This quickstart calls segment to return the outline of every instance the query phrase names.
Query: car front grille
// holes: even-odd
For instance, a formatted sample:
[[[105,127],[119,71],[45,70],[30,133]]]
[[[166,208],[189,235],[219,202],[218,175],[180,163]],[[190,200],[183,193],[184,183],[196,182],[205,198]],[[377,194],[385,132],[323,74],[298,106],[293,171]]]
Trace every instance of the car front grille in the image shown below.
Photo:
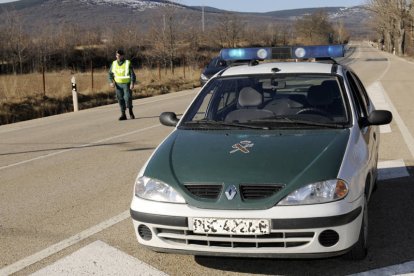
[[[285,185],[279,184],[258,185],[254,184],[255,185],[241,184],[240,187],[241,194],[243,199],[251,200],[267,198],[272,196],[280,191],[284,186]]]
[[[235,248],[289,248],[303,246],[311,242],[315,234],[314,232],[276,232],[264,235],[228,235],[206,234],[200,234],[187,230],[180,230],[156,228],[156,233],[157,237],[168,243],[177,244],[185,244],[206,247]]]
[[[267,198],[272,196],[280,191],[285,185],[279,184],[241,184],[239,187],[241,195],[244,200],[257,200]],[[221,184],[194,184],[184,184],[185,188],[193,195],[199,198],[206,199],[218,199],[222,191],[223,187]]]
[[[208,199],[217,199],[219,196],[222,190],[222,185],[220,184],[186,184],[184,185],[189,192],[195,196],[199,198]]]

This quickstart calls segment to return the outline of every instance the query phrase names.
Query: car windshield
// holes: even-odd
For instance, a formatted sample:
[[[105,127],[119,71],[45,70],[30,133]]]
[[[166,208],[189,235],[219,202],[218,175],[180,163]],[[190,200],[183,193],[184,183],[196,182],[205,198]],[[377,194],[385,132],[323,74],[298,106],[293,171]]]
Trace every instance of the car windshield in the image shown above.
[[[265,129],[284,128],[319,128],[323,127],[342,128],[349,123],[343,94],[338,76],[318,74],[285,74],[283,75],[270,75],[226,77],[220,77],[213,80],[202,90],[187,112],[180,125],[185,128],[202,128],[206,129],[217,128],[261,128]]]

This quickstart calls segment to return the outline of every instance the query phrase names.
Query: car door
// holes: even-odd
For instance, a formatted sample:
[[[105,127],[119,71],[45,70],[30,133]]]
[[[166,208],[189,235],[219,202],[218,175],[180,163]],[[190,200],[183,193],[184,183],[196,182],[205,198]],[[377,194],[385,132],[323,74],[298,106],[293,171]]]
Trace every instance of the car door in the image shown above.
[[[347,71],[346,75],[351,91],[354,101],[356,109],[358,116],[358,126],[368,151],[367,162],[368,175],[376,176],[376,166],[378,158],[378,144],[379,135],[377,126],[366,126],[364,123],[367,119],[369,115],[374,109],[366,91],[361,81],[352,71]],[[371,190],[367,190],[367,195],[369,196]],[[372,184],[371,187],[366,187],[366,189],[372,189]],[[372,177],[371,181],[372,183],[374,179]]]

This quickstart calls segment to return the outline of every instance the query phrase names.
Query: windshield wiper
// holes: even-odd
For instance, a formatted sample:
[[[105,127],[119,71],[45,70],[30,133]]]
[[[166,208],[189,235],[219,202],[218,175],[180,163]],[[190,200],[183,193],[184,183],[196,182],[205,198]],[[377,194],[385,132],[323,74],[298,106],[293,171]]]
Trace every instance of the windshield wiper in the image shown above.
[[[185,126],[193,125],[202,126],[215,126],[234,127],[241,128],[256,129],[260,129],[267,130],[270,128],[266,126],[260,126],[245,124],[229,122],[220,121],[208,120],[202,120],[200,121],[188,121],[183,123],[182,125]]]
[[[271,119],[267,118],[267,119],[251,121],[251,122],[260,123],[264,122],[267,123],[278,123],[293,124],[300,125],[313,126],[317,126],[331,128],[344,128],[346,124],[329,123],[319,122],[304,120],[299,120],[286,117],[278,117]]]

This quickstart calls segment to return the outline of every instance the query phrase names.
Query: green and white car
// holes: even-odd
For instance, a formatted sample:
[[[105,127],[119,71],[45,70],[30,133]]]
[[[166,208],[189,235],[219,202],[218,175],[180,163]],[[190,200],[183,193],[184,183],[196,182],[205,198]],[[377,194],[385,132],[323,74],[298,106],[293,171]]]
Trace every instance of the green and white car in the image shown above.
[[[363,259],[367,254],[368,205],[377,177],[378,150],[380,137],[378,125],[391,123],[391,112],[375,110],[359,78],[348,68],[334,62],[297,62],[302,59],[344,56],[344,46],[329,46],[225,49],[221,52],[222,59],[253,60],[248,64],[226,68],[209,80],[180,119],[173,112],[164,112],[159,119],[164,125],[176,127],[158,147],[137,176],[130,210],[138,242],[156,251],[200,255],[242,256],[288,258],[325,257],[345,254],[349,259]],[[293,59],[289,62],[275,62],[269,60],[282,57]]]

